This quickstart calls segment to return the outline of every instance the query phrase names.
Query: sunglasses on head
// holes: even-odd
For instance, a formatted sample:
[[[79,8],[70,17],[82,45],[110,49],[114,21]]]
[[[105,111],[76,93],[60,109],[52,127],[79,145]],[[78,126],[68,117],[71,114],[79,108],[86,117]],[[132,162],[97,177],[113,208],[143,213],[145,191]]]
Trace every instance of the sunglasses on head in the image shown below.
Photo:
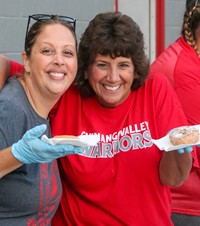
[[[40,21],[52,19],[56,16],[59,20],[59,21],[64,22],[66,22],[70,24],[74,29],[75,31],[76,23],[76,19],[72,18],[73,17],[63,16],[56,15],[40,14],[33,14],[35,15],[30,15],[28,18],[27,28],[26,30],[26,34],[25,38],[27,38],[28,33],[29,29],[29,27],[31,19],[35,20],[36,21]]]

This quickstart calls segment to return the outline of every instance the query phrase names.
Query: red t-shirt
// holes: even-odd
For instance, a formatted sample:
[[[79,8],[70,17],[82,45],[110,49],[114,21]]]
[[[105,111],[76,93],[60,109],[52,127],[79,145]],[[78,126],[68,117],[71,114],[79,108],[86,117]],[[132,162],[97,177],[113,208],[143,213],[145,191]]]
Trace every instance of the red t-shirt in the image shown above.
[[[151,66],[151,71],[157,71],[161,72],[168,78],[177,94],[182,105],[185,114],[190,125],[200,124],[200,60],[193,48],[187,43],[185,41],[183,37],[182,37],[168,47],[156,60]],[[181,187],[172,189],[172,212],[183,214],[195,215],[200,216],[200,169],[195,169],[197,170],[193,171]],[[200,148],[197,148],[197,154],[200,162]]]
[[[97,146],[86,149],[83,155],[77,155],[61,158],[59,162],[60,170],[63,186],[63,194],[59,208],[53,219],[52,224],[56,226],[77,225],[81,226],[90,225],[117,225],[145,226],[149,225],[162,226],[169,226],[173,225],[170,219],[170,192],[168,186],[163,186],[160,182],[158,172],[159,162],[163,153],[151,142],[151,137],[156,139],[165,135],[172,128],[186,124],[186,120],[176,96],[164,76],[158,75],[152,75],[148,80],[144,86],[131,93],[127,100],[118,107],[109,109],[101,106],[96,97],[88,98],[83,100],[77,91],[71,87],[63,96],[58,104],[57,111],[53,112],[55,116],[52,120],[52,125],[53,135],[70,134],[74,135],[89,134],[100,134],[101,138],[101,142]]]

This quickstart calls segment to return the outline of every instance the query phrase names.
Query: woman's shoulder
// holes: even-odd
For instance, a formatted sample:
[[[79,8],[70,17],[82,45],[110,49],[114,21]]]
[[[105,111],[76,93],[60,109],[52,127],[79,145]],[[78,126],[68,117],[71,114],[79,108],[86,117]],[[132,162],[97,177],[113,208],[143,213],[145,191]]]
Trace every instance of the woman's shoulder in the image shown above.
[[[145,89],[149,89],[153,91],[152,92],[156,95],[157,91],[158,92],[161,93],[159,92],[165,93],[169,91],[173,90],[173,89],[168,79],[163,73],[159,72],[150,72],[150,73],[146,81],[145,85]]]
[[[167,82],[168,84],[168,80],[165,75],[161,72],[156,72],[152,71],[154,72],[150,72],[147,78],[146,82],[151,83],[155,82],[158,83],[165,83]]]
[[[79,91],[73,83],[65,92],[60,99],[59,102],[62,102],[67,100],[71,101],[71,102],[81,98]]]
[[[14,78],[9,78],[6,82],[3,88],[0,92],[0,104],[1,114],[3,109],[13,109],[15,113],[16,110],[17,111],[19,104],[21,96],[24,96],[25,94],[25,93],[21,84],[18,80],[17,78],[13,77]]]

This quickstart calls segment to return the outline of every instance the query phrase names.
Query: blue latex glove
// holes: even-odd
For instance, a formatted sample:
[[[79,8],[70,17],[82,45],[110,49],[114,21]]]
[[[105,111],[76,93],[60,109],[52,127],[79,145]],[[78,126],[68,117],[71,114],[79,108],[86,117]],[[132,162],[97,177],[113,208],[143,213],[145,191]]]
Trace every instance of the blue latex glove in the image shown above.
[[[39,163],[50,162],[54,159],[65,156],[71,154],[82,153],[82,148],[79,147],[66,144],[58,144],[54,146],[47,143],[41,140],[40,138],[43,134],[45,131],[47,127],[44,123],[41,125],[37,126],[27,131],[24,135],[21,140],[20,140],[16,143],[12,145],[12,147],[11,151],[15,158],[19,160],[19,161],[27,164],[30,163]]]
[[[183,154],[185,152],[192,152],[193,149],[192,146],[190,146],[188,147],[182,148],[177,150],[179,154]]]

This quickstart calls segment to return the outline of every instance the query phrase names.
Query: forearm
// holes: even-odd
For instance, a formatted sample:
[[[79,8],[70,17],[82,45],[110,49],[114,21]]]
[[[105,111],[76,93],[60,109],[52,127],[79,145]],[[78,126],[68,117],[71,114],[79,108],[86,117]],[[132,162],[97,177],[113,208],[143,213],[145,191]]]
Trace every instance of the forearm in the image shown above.
[[[11,152],[11,147],[5,149],[0,151],[0,178],[1,178],[11,172],[15,170],[24,164],[22,163],[15,158]]]
[[[188,176],[192,167],[192,163],[193,161],[191,153],[185,152],[182,154],[180,154],[176,151],[173,151],[169,152],[165,152],[160,162],[159,170],[159,174],[162,185],[163,184],[171,186],[180,186]]]
[[[0,54],[0,91],[3,86],[8,77],[9,77],[10,73],[10,63],[9,59]]]

